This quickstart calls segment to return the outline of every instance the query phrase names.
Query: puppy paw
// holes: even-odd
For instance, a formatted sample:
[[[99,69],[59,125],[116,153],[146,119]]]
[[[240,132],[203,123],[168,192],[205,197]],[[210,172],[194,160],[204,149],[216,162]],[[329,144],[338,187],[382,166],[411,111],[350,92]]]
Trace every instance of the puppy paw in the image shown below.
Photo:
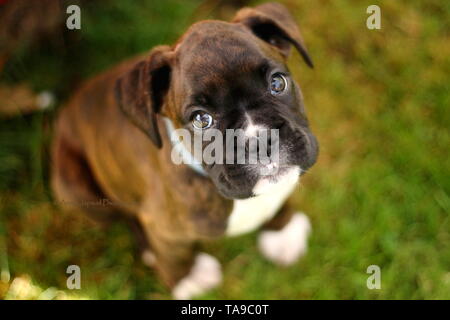
[[[296,262],[300,257],[306,253],[307,249],[307,242],[311,227],[308,217],[302,213],[295,213],[287,225],[282,229],[278,231],[264,231],[259,235],[258,244],[260,250],[267,259],[279,265],[288,266]]]
[[[221,266],[217,259],[210,255],[205,253],[201,253],[196,256],[193,267],[191,269],[188,275],[181,279],[173,289],[172,294],[175,299],[182,300],[190,299],[195,296],[201,295],[207,291],[212,289],[219,285],[222,280]]]

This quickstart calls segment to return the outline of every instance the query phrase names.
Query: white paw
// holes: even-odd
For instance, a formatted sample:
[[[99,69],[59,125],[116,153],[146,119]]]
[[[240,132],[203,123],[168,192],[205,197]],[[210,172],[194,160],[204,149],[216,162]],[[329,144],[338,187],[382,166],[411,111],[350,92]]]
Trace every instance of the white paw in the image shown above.
[[[196,257],[192,268],[187,276],[180,280],[171,293],[175,299],[182,300],[190,299],[195,296],[201,295],[207,291],[214,288],[219,285],[222,280],[221,266],[217,259],[210,255],[205,253],[199,253]]]
[[[311,227],[308,217],[302,213],[295,213],[287,225],[282,230],[276,231],[264,231],[259,235],[258,244],[260,250],[267,259],[277,264],[287,266],[296,262],[300,257],[306,253],[307,249],[307,242]]]

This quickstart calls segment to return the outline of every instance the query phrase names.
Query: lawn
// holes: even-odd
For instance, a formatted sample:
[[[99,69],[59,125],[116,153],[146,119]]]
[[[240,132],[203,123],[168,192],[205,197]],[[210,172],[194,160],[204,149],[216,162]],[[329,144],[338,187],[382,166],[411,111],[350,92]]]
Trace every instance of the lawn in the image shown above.
[[[312,128],[319,139],[321,150],[318,162],[304,178],[294,200],[295,204],[310,217],[313,229],[307,255],[290,268],[280,268],[264,260],[258,252],[255,234],[207,243],[205,249],[223,262],[224,282],[219,288],[201,298],[208,299],[450,299],[450,111],[450,2],[436,0],[424,1],[303,1],[285,0],[300,24],[306,44],[315,63],[315,69],[308,69],[295,53],[288,63],[301,86]],[[173,43],[194,20],[230,15],[230,11],[196,0],[134,1],[108,0],[108,5],[94,1],[82,5],[82,27],[80,31],[63,31],[60,41],[48,40],[32,47],[25,45],[19,48],[0,74],[0,82],[12,84],[25,81],[37,91],[49,90],[55,94],[57,103],[53,110],[0,120],[0,299],[34,298],[51,299],[76,298],[91,299],[167,299],[171,296],[151,271],[140,262],[131,234],[124,225],[115,224],[106,229],[92,223],[82,216],[70,215],[59,210],[53,203],[48,181],[50,141],[55,110],[63,105],[79,82],[134,54],[145,51],[158,44]],[[367,8],[371,3],[381,6],[382,30],[366,29]],[[80,265],[82,274],[81,290],[68,290],[66,268],[72,264]],[[368,290],[366,268],[377,264],[381,271],[381,289]]]

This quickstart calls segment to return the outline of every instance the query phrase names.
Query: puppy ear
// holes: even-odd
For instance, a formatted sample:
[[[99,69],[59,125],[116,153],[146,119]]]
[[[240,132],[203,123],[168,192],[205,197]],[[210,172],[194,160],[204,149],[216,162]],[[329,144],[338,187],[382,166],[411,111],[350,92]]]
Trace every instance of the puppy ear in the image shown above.
[[[149,57],[138,63],[129,71],[117,80],[115,86],[115,93],[117,102],[120,108],[131,121],[148,135],[152,141],[158,148],[162,148],[162,142],[157,123],[157,113],[160,111],[170,84],[171,68],[169,58],[170,47],[166,46],[159,46],[152,50]]]
[[[313,67],[313,62],[307,51],[300,33],[298,26],[286,7],[277,3],[268,3],[252,8],[244,8],[238,11],[232,22],[243,24],[252,30],[254,34],[271,45],[279,49],[281,53],[284,57],[288,57],[290,51],[291,43],[296,48],[301,55],[308,66]]]

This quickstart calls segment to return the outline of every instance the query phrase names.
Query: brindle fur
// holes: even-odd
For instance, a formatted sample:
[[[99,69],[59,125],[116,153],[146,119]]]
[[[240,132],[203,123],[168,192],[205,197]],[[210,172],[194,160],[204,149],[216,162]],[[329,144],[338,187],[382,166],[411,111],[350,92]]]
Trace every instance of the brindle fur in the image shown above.
[[[84,206],[82,209],[101,219],[105,217],[124,217],[136,227],[137,236],[148,241],[142,247],[151,247],[156,256],[156,269],[166,284],[172,287],[188,273],[199,241],[221,236],[225,232],[228,216],[232,209],[233,201],[220,195],[211,179],[198,174],[186,165],[178,166],[173,164],[170,157],[171,145],[161,116],[169,117],[178,128],[183,125],[182,115],[186,102],[193,93],[193,88],[221,92],[228,82],[252,69],[257,61],[249,58],[251,52],[284,66],[291,42],[305,51],[297,27],[285,8],[276,4],[267,4],[253,9],[245,8],[238,12],[234,22],[206,21],[193,25],[175,45],[155,47],[149,54],[131,59],[85,83],[60,113],[56,124],[53,148],[52,183],[57,199],[72,204],[72,209],[81,209],[75,204],[107,198],[110,204],[103,206]],[[256,29],[263,25],[282,31],[283,37],[274,38],[270,45],[264,37],[265,29]],[[281,228],[286,222],[292,211],[284,207],[272,223],[272,227]],[[203,54],[195,54],[198,48],[203,48]],[[240,65],[240,73],[236,74],[236,65]],[[181,77],[181,73],[188,76],[187,80]]]

